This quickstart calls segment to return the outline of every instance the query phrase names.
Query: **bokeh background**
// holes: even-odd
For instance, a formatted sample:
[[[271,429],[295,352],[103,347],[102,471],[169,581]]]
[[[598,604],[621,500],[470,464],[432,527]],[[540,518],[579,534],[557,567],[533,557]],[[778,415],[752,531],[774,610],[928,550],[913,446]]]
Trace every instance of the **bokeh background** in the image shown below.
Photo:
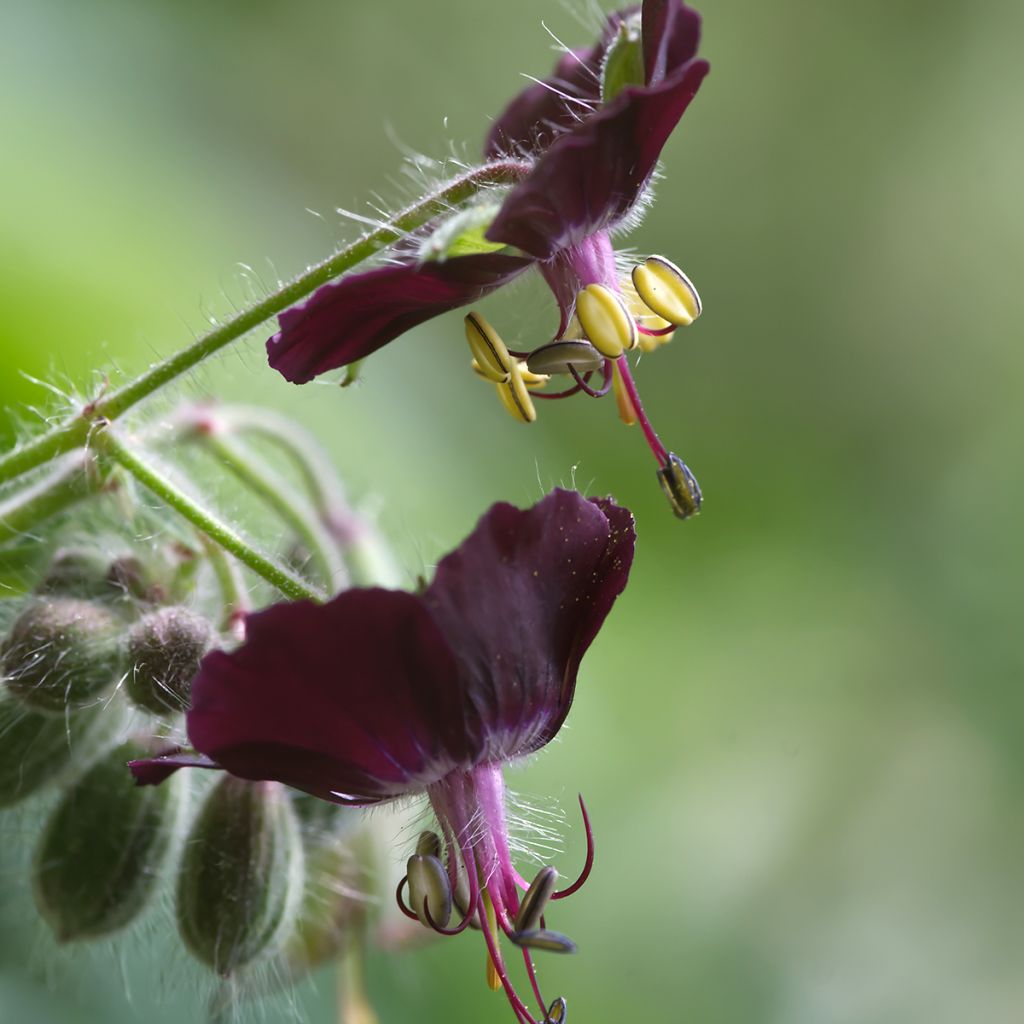
[[[1012,2],[725,3],[706,0],[704,48],[714,70],[666,150],[656,206],[627,244],[667,255],[689,271],[706,303],[703,319],[638,368],[644,402],[663,436],[695,469],[706,493],[705,513],[685,525],[670,517],[639,432],[620,426],[611,400],[544,404],[533,427],[514,424],[470,373],[457,314],[420,328],[369,361],[358,387],[289,386],[264,367],[260,332],[198,371],[177,393],[263,401],[300,418],[327,443],[355,498],[373,503],[409,577],[427,570],[497,497],[528,504],[557,483],[615,495],[635,510],[641,539],[631,585],[584,665],[576,705],[560,741],[511,776],[514,788],[570,815],[562,867],[571,874],[581,853],[574,794],[585,792],[598,834],[598,866],[584,893],[560,907],[558,925],[580,941],[579,957],[544,963],[548,987],[569,997],[572,1020],[784,1024],[1016,1022],[1024,1012],[1024,769],[1022,668],[1021,271],[1024,266],[1024,81],[1019,56],[1024,7]],[[544,75],[555,57],[541,22],[570,44],[590,41],[596,14],[580,3],[379,2],[5,0],[0,13],[0,348],[4,446],[49,396],[25,376],[84,388],[102,373],[135,372],[278,280],[321,258],[357,230],[332,211],[409,199],[408,154],[471,156],[522,72]],[[23,814],[1,818],[0,1020],[198,1022],[206,993],[197,974],[165,968],[169,921],[156,915],[139,941],[59,952],[36,921],[12,852],[33,824]],[[467,937],[411,954],[372,958],[369,982],[382,1022],[511,1020],[502,1000],[484,989],[481,944]],[[482,307],[508,338],[537,343],[554,322],[549,296],[536,279]],[[298,989],[291,1012],[313,1024],[335,1019],[331,972]]]

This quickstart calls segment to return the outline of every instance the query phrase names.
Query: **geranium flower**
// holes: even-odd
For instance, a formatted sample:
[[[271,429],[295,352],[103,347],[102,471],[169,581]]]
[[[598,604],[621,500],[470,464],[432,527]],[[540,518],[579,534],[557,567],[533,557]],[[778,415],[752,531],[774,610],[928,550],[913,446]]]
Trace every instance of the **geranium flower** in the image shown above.
[[[529,886],[512,865],[502,766],[539,750],[557,734],[571,707],[579,663],[627,580],[635,538],[631,513],[608,499],[586,499],[575,492],[556,490],[529,510],[498,503],[487,512],[471,535],[438,564],[433,582],[420,594],[374,589],[349,589],[322,606],[309,602],[281,603],[247,618],[247,641],[234,651],[208,654],[194,683],[187,720],[189,739],[200,756],[180,755],[132,763],[140,783],[158,782],[182,765],[219,767],[248,780],[277,780],[331,802],[369,804],[426,793],[442,833],[422,836],[397,896],[405,912],[442,934],[456,934],[473,923],[483,931],[489,954],[489,981],[505,991],[519,1021],[537,1024],[510,980],[498,941],[502,932],[521,949],[542,1019],[560,1018],[564,1002],[544,1003],[529,954],[532,948],[572,951],[573,944],[541,923],[547,903],[579,889],[594,859],[589,824],[586,868],[576,883],[556,893],[554,868],[544,868]],[[460,923],[449,928],[453,901],[463,910]]]
[[[701,493],[689,469],[661,443],[643,410],[625,353],[638,347],[648,352],[701,313],[697,292],[679,268],[663,257],[651,257],[623,273],[611,243],[611,233],[636,221],[661,150],[709,70],[707,62],[696,57],[701,17],[679,0],[644,0],[642,6],[611,14],[597,43],[589,49],[565,52],[550,79],[533,84],[516,97],[491,128],[483,155],[490,161],[517,159],[523,178],[502,196],[432,224],[386,252],[387,264],[322,286],[307,300],[279,315],[279,331],[267,343],[270,365],[297,384],[367,356],[409,329],[439,314],[475,302],[532,267],[538,268],[554,294],[560,318],[552,342],[529,351],[510,350],[479,313],[467,317],[466,330],[478,374],[494,383],[504,404],[515,418],[531,423],[536,417],[534,398],[562,398],[579,392],[601,397],[614,387],[623,420],[639,423],[659,465],[659,477],[677,515],[684,518],[700,509]],[[553,373],[571,377],[569,388],[551,393],[540,391]],[[591,384],[594,373],[601,373],[601,385]]]

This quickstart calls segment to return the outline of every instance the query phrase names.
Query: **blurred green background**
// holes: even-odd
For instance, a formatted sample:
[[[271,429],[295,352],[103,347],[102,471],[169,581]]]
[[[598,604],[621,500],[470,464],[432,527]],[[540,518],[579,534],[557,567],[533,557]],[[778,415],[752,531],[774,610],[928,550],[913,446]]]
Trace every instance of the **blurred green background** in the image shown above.
[[[584,893],[560,907],[558,926],[580,941],[580,956],[542,965],[548,987],[569,997],[572,1021],[698,1021],[702,1024],[901,1024],[1021,1020],[1024,934],[1024,697],[1020,629],[1022,549],[1020,274],[1024,261],[1024,79],[1019,58],[1024,6],[1007,2],[709,3],[703,13],[712,73],[666,150],[656,206],[627,244],[680,262],[703,293],[705,316],[637,370],[644,401],[663,438],[690,462],[705,489],[705,514],[685,525],[670,517],[640,435],[619,425],[612,401],[543,404],[535,426],[515,425],[471,374],[457,314],[424,326],[369,361],[358,388],[291,387],[265,368],[260,332],[200,369],[178,393],[256,399],[296,415],[328,444],[355,497],[373,501],[410,577],[434,563],[497,497],[528,504],[555,483],[616,496],[635,510],[641,539],[631,585],[583,666],[576,704],[561,740],[510,777],[514,789],[571,815],[562,869],[571,874],[581,855],[574,794],[585,792],[598,836],[598,866]],[[579,3],[381,2],[6,0],[0,13],[0,395],[11,416],[0,428],[5,445],[49,398],[21,373],[66,386],[137,371],[278,280],[321,258],[357,230],[331,211],[411,198],[403,155],[471,155],[523,72],[544,75],[555,56],[541,22],[573,45],[591,40],[595,15]],[[170,918],[155,913],[139,940],[59,952],[33,918],[14,850],[34,822],[4,816],[0,914],[0,1021],[202,1021],[204,985],[166,951]],[[371,961],[370,982],[382,1022],[511,1020],[485,986],[479,936]],[[554,325],[549,293],[534,279],[482,307],[510,342],[539,343]],[[297,990],[293,1013],[314,1024],[335,1019],[330,973]]]

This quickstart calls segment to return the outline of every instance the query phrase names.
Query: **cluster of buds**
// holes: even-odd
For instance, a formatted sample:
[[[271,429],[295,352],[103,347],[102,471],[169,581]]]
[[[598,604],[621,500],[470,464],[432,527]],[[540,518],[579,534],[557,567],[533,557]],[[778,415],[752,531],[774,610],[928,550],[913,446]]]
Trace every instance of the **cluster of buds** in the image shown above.
[[[59,943],[85,942],[114,935],[141,917],[163,887],[173,887],[178,931],[185,949],[220,977],[232,979],[232,992],[247,991],[247,966],[272,964],[275,980],[296,979],[337,954],[365,927],[371,851],[351,812],[325,804],[327,814],[309,811],[318,802],[272,782],[173,778],[164,787],[137,787],[126,764],[168,749],[180,739],[193,681],[207,652],[237,639],[214,625],[203,553],[176,541],[140,553],[126,548],[111,556],[112,542],[109,537],[93,546],[58,546],[0,642],[0,809],[20,804],[49,788],[60,791],[38,836],[32,864],[32,889],[38,909]]]

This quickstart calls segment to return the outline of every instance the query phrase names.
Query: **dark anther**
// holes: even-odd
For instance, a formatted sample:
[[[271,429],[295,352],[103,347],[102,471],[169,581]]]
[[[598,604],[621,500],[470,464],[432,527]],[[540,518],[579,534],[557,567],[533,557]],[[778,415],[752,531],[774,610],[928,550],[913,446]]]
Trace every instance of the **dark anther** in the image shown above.
[[[658,472],[659,482],[671,505],[675,515],[681,519],[686,519],[700,512],[702,500],[701,490],[693,474],[682,460],[673,453],[668,453],[666,463]]]
[[[516,945],[522,948],[564,953],[574,953],[577,949],[576,944],[566,936],[553,930],[538,930],[518,931],[510,932],[508,938]]]
[[[547,866],[540,870],[522,899],[514,924],[514,930],[518,932],[530,931],[538,928],[546,906],[554,892],[558,877],[557,872],[553,867]]]
[[[423,905],[423,918],[428,927],[440,934],[448,936],[460,934],[464,930],[473,923],[473,916],[475,913],[475,908],[469,912],[463,914],[462,919],[456,927],[450,929],[443,927],[435,922],[430,912],[427,898],[424,896]]]
[[[587,810],[582,795],[578,798],[582,814],[586,836],[587,846],[587,852],[585,862],[582,870],[575,882],[565,889],[552,894],[551,899],[561,899],[573,894],[581,888],[586,881],[592,869],[595,857],[595,850],[592,830]]]
[[[544,1024],[565,1024],[567,1008],[566,1000],[562,997],[557,997],[548,1008]]]
[[[413,908],[421,908],[426,906],[428,899],[436,915],[436,924],[424,914],[416,914],[424,924],[439,930],[447,926],[452,910],[452,899],[451,886],[446,870],[438,857],[422,854],[415,854],[407,861],[407,871],[410,899]]]
[[[416,849],[416,854],[438,858],[441,856],[441,842],[440,838],[436,833],[429,831],[423,831],[418,838]]]

